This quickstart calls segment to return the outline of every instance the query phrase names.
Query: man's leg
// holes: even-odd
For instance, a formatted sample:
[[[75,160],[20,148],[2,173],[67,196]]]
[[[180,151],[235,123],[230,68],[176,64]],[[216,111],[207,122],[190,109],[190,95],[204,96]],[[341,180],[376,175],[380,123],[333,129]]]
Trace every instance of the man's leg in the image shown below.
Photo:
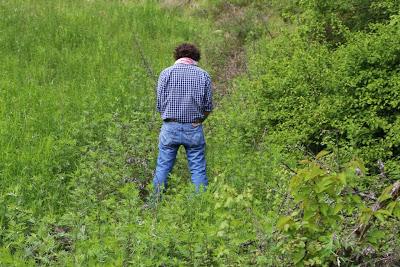
[[[167,178],[173,167],[175,162],[177,153],[179,146],[172,143],[172,137],[168,136],[168,133],[161,131],[160,135],[159,146],[159,152],[157,161],[157,165],[153,182],[154,188],[156,193],[161,192],[166,189],[167,185]]]
[[[195,137],[192,140],[193,143],[191,145],[185,146],[185,148],[190,169],[192,181],[195,185],[197,193],[202,186],[204,190],[208,184],[208,180],[206,174],[205,146],[204,135],[201,129],[201,134],[197,133]]]

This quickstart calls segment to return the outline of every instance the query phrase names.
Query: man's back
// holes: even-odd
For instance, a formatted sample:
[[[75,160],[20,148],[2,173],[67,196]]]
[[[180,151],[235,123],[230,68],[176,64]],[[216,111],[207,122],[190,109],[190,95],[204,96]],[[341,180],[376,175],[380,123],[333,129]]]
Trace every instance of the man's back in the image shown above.
[[[161,114],[162,119],[173,119],[179,122],[186,123],[200,121],[204,118],[204,112],[208,112],[212,110],[212,103],[211,80],[208,73],[195,65],[189,64],[177,63],[161,72],[158,83],[157,90],[157,109]]]

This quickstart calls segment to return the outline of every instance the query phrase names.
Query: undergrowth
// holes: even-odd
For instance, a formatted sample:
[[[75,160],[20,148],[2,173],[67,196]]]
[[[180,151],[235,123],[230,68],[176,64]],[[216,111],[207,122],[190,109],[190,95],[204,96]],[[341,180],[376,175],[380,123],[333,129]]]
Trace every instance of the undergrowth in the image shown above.
[[[313,266],[395,265],[399,262],[398,156],[398,64],[399,20],[396,1],[372,1],[367,8],[360,8],[360,1],[182,1],[27,1],[9,0],[0,3],[0,179],[0,264],[7,266],[250,266]],[[179,152],[177,164],[170,178],[170,188],[160,201],[151,198],[151,184],[157,151],[157,137],[161,121],[155,110],[155,78],[162,69],[172,64],[172,48],[183,40],[199,44],[203,53],[202,66],[211,73],[216,84],[215,93],[217,108],[206,122],[208,172],[210,185],[206,193],[195,194],[191,185],[183,151]],[[350,10],[359,10],[358,16],[351,16]]]

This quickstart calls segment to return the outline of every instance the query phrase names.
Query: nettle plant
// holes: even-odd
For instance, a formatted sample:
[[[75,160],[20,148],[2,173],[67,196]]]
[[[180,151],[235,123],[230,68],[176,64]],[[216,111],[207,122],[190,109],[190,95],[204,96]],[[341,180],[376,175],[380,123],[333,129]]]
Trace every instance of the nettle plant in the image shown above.
[[[337,172],[330,169],[318,160],[324,155],[320,153],[317,157],[315,161],[303,161],[304,168],[297,171],[296,175],[292,177],[289,187],[290,192],[296,205],[294,210],[290,215],[280,218],[277,225],[279,229],[286,233],[289,241],[282,245],[283,252],[292,253],[292,258],[295,264],[302,265],[308,265],[321,264],[329,260],[340,245],[337,241],[337,236],[342,227],[342,216],[346,213],[350,213],[354,208],[362,205],[360,199],[355,196],[347,194],[342,194],[347,188],[355,184],[355,177],[350,171]]]
[[[366,245],[378,245],[377,239],[382,238],[381,231],[375,229],[366,235],[366,231],[374,224],[375,217],[380,224],[390,217],[400,218],[400,205],[396,198],[398,197],[399,185],[395,184],[387,187],[370,209],[361,197],[366,195],[359,191],[365,178],[366,170],[361,161],[355,159],[339,170],[333,170],[321,160],[329,153],[323,150],[312,160],[305,160],[301,162],[305,166],[297,171],[290,181],[289,189],[295,205],[289,215],[281,217],[277,224],[277,228],[285,234],[279,245],[283,253],[290,255],[293,262],[297,266],[327,265],[331,263],[340,265],[340,261],[344,261],[343,252],[350,244]],[[349,228],[355,230],[351,233],[347,232]]]

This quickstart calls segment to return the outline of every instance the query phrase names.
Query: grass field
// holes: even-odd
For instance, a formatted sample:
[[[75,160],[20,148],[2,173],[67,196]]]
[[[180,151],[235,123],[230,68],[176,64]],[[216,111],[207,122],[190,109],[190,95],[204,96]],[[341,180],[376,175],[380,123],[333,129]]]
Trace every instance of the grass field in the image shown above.
[[[2,190],[6,191],[13,190],[22,194],[22,203],[42,202],[40,209],[56,211],[60,208],[56,202],[65,204],[64,200],[55,192],[65,192],[69,183],[68,176],[74,172],[81,159],[82,150],[86,150],[88,145],[98,142],[106,143],[107,128],[112,124],[113,119],[126,120],[130,122],[137,121],[131,134],[155,135],[154,129],[145,124],[156,120],[154,112],[154,81],[148,77],[147,70],[143,67],[141,54],[144,54],[155,74],[172,62],[171,50],[176,43],[191,38],[198,42],[204,26],[156,8],[154,3],[140,4],[95,1],[95,2],[65,1],[61,2],[37,1],[6,1],[1,4],[1,52],[2,56],[1,69],[1,149]],[[138,138],[136,142],[145,144],[145,140]]]
[[[247,185],[238,191],[232,184],[243,186],[247,183],[234,178],[235,173],[226,174],[236,168],[223,169],[227,163],[233,164],[243,156],[234,150],[241,145],[231,146],[241,135],[229,141],[224,130],[225,118],[219,107],[205,126],[210,144],[208,154],[211,185],[207,193],[194,196],[184,155],[181,150],[171,180],[171,189],[162,202],[151,208],[147,199],[157,154],[158,132],[162,122],[155,110],[155,78],[162,69],[173,63],[172,50],[179,42],[188,41],[199,44],[203,51],[202,66],[214,76],[219,71],[214,67],[224,60],[218,49],[228,48],[221,33],[204,15],[182,12],[170,5],[163,8],[157,1],[43,1],[4,1],[0,3],[0,45],[1,49],[0,76],[0,266],[56,265],[61,266],[164,266],[241,264],[263,260],[263,255],[248,251],[247,244],[242,252],[236,249],[256,235],[252,225],[257,216],[248,211],[252,201],[252,191]],[[243,175],[251,166],[236,171]],[[219,102],[220,96],[217,91],[214,98]]]
[[[0,55],[0,175],[1,205],[0,262],[4,264],[29,265],[33,262],[40,264],[82,264],[107,263],[113,265],[144,260],[138,256],[147,254],[148,244],[155,257],[165,257],[163,253],[156,256],[156,244],[151,238],[152,219],[140,233],[150,243],[142,246],[140,253],[130,251],[129,242],[134,242],[132,235],[137,229],[137,220],[145,221],[148,214],[139,220],[140,207],[143,203],[133,181],[144,187],[152,178],[160,120],[155,112],[154,76],[172,63],[172,50],[178,42],[189,41],[203,44],[212,29],[206,21],[182,15],[173,10],[160,9],[155,1],[2,1],[0,5]],[[155,258],[149,257],[146,266],[155,263]],[[208,64],[205,55],[203,66]]]
[[[0,266],[295,266],[352,266],[366,263],[396,263],[400,259],[398,247],[400,207],[396,193],[398,174],[399,123],[398,110],[398,56],[400,20],[396,0],[372,1],[370,6],[333,1],[321,1],[333,17],[326,17],[314,1],[215,0],[210,1],[150,0],[66,0],[3,0],[0,6]],[[183,149],[179,152],[178,159],[169,181],[170,188],[159,202],[149,197],[157,153],[158,137],[161,121],[155,109],[155,85],[159,72],[173,63],[172,52],[175,46],[184,41],[197,43],[202,51],[201,66],[210,73],[215,85],[214,97],[216,108],[205,123],[209,185],[206,193],[194,194]],[[360,222],[368,227],[362,238],[354,234]],[[370,208],[377,200],[380,210],[372,212]],[[359,16],[349,16],[356,9],[361,7]]]

